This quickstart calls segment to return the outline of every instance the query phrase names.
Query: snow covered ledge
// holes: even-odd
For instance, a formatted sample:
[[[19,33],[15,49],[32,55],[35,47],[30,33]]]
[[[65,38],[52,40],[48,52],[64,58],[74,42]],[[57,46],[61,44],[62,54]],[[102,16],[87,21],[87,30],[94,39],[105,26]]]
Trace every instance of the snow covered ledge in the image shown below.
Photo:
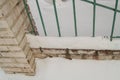
[[[30,44],[30,46],[33,52],[34,52],[34,56],[37,58],[55,57],[63,57],[69,59],[73,59],[71,58],[78,59],[88,59],[105,60],[111,60],[111,59],[115,60],[119,60],[120,58],[120,40],[118,39],[112,41],[112,43],[109,39],[101,37],[94,37],[96,38],[90,37],[44,37],[36,36],[29,34],[27,36],[28,41]]]

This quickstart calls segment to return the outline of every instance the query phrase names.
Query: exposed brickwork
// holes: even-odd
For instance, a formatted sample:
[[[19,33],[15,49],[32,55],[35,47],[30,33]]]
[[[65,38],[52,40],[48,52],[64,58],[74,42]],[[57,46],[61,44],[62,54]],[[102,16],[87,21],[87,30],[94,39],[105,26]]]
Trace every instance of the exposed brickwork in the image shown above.
[[[36,68],[35,61],[35,57],[34,59],[33,54],[30,48],[29,49],[29,44],[27,43],[27,39],[25,35],[26,34],[26,30],[30,24],[29,20],[25,11],[23,1],[21,0],[1,0],[0,3],[0,67],[7,73],[24,73],[28,75],[34,75],[35,73],[35,66]]]
[[[88,60],[86,59],[91,60],[120,60],[120,50],[94,50],[84,49],[86,50],[80,49],[59,49],[45,48],[38,48],[40,49],[36,48],[32,48],[32,50],[34,54],[34,55],[36,58],[40,58],[55,57],[61,57],[69,59],[84,59]]]

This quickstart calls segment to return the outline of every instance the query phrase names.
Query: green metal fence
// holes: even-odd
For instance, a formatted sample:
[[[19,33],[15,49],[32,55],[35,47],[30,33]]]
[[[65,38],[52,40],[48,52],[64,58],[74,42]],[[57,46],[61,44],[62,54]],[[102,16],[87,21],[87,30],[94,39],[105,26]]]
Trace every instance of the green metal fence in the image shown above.
[[[118,0],[115,0],[115,7],[114,8],[101,4],[97,3],[96,0],[91,1],[89,0],[80,0],[86,2],[86,3],[91,4],[93,5],[93,27],[92,36],[95,37],[96,35],[96,31],[95,27],[96,29],[95,23],[96,25],[96,6],[102,7],[103,8],[108,9],[114,12],[113,21],[112,25],[111,26],[111,30],[110,41],[114,40],[112,39],[115,38],[120,38],[120,36],[114,36],[114,31],[116,19],[116,14],[119,13],[120,13],[120,10],[118,10]],[[77,23],[76,8],[76,2],[75,1],[77,0],[72,0],[73,11],[74,21],[74,28],[75,36],[78,36],[77,27]],[[56,20],[57,26],[59,37],[61,37],[62,36],[60,28],[59,20],[57,10],[56,4],[56,0],[53,0],[54,12]],[[47,33],[44,21],[40,7],[40,5],[38,1],[39,0],[36,0],[36,4],[39,12],[39,14],[42,24],[43,30],[46,37],[47,35]],[[33,31],[35,32],[34,29],[31,18],[30,17],[29,10],[28,12],[27,4],[26,0],[23,0],[27,14],[29,18],[30,22],[32,26]]]

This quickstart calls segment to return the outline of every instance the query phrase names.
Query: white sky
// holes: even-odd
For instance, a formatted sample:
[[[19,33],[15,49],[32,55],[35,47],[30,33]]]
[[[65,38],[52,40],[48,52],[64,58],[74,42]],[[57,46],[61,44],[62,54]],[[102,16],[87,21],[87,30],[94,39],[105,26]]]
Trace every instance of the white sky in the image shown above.
[[[78,32],[78,36],[92,36],[93,17],[93,5],[87,3],[80,0],[75,0],[76,2],[77,24]],[[72,4],[72,0],[68,0],[68,2],[64,3],[60,3],[57,7],[58,14],[60,26],[62,36],[74,36],[75,32],[74,31],[73,11]],[[113,14],[114,12],[110,10],[104,8],[98,7],[97,6],[96,15],[96,36],[110,36],[111,32],[113,18]],[[48,34],[48,36],[58,36],[57,27],[54,13],[53,6],[49,4],[45,3],[45,0],[38,0],[39,2],[42,13],[46,28],[46,30]],[[40,36],[44,36],[43,28],[42,27],[40,18],[38,12],[37,7],[35,1],[36,0],[28,0],[28,2],[30,6],[34,18],[37,26],[38,27],[38,31],[40,35]],[[114,8],[115,6],[115,0],[96,0],[97,2]],[[120,26],[120,16],[118,12],[117,17],[116,24],[114,34],[115,36],[119,36],[120,34],[120,30],[119,32]],[[119,11],[120,9],[120,5],[118,7]],[[59,1],[61,0],[56,0]],[[92,1],[94,0],[90,0]],[[118,2],[120,3],[120,1]]]

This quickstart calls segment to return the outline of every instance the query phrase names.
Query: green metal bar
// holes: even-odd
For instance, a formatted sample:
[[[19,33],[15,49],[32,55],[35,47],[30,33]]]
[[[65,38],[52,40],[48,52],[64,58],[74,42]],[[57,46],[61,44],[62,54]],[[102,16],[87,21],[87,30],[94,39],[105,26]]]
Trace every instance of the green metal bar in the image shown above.
[[[118,5],[118,0],[116,0],[115,7],[114,15],[113,20],[112,28],[111,32],[110,41],[112,41],[113,33],[114,33],[114,29],[116,18],[117,10],[116,12]]]
[[[93,37],[95,37],[95,23],[96,11],[96,0],[94,0],[93,9]]]
[[[73,4],[73,10],[74,20],[74,24],[75,32],[75,36],[78,36],[77,29],[77,24],[76,13],[75,0],[72,0]]]
[[[111,7],[107,6],[97,3],[96,2],[96,6],[102,7],[107,9],[115,11],[115,9]],[[94,2],[87,0],[80,0],[91,4],[94,4]],[[116,10],[116,11],[120,13],[120,10]]]
[[[38,0],[36,0],[37,7],[39,12],[39,14],[42,24],[45,36],[47,36],[47,34],[44,22],[42,15],[42,14]]]
[[[58,17],[56,5],[56,0],[53,0],[54,11],[55,13],[56,20],[58,31],[59,37],[61,37],[61,33],[60,28]]]
[[[23,0],[24,6],[28,17],[31,25],[32,26],[32,30],[36,36],[37,34],[35,31],[34,26],[32,22],[32,20],[29,13],[28,8],[28,4],[27,6],[26,0]]]
[[[111,37],[114,38],[120,38],[120,36],[113,36],[115,37]]]

